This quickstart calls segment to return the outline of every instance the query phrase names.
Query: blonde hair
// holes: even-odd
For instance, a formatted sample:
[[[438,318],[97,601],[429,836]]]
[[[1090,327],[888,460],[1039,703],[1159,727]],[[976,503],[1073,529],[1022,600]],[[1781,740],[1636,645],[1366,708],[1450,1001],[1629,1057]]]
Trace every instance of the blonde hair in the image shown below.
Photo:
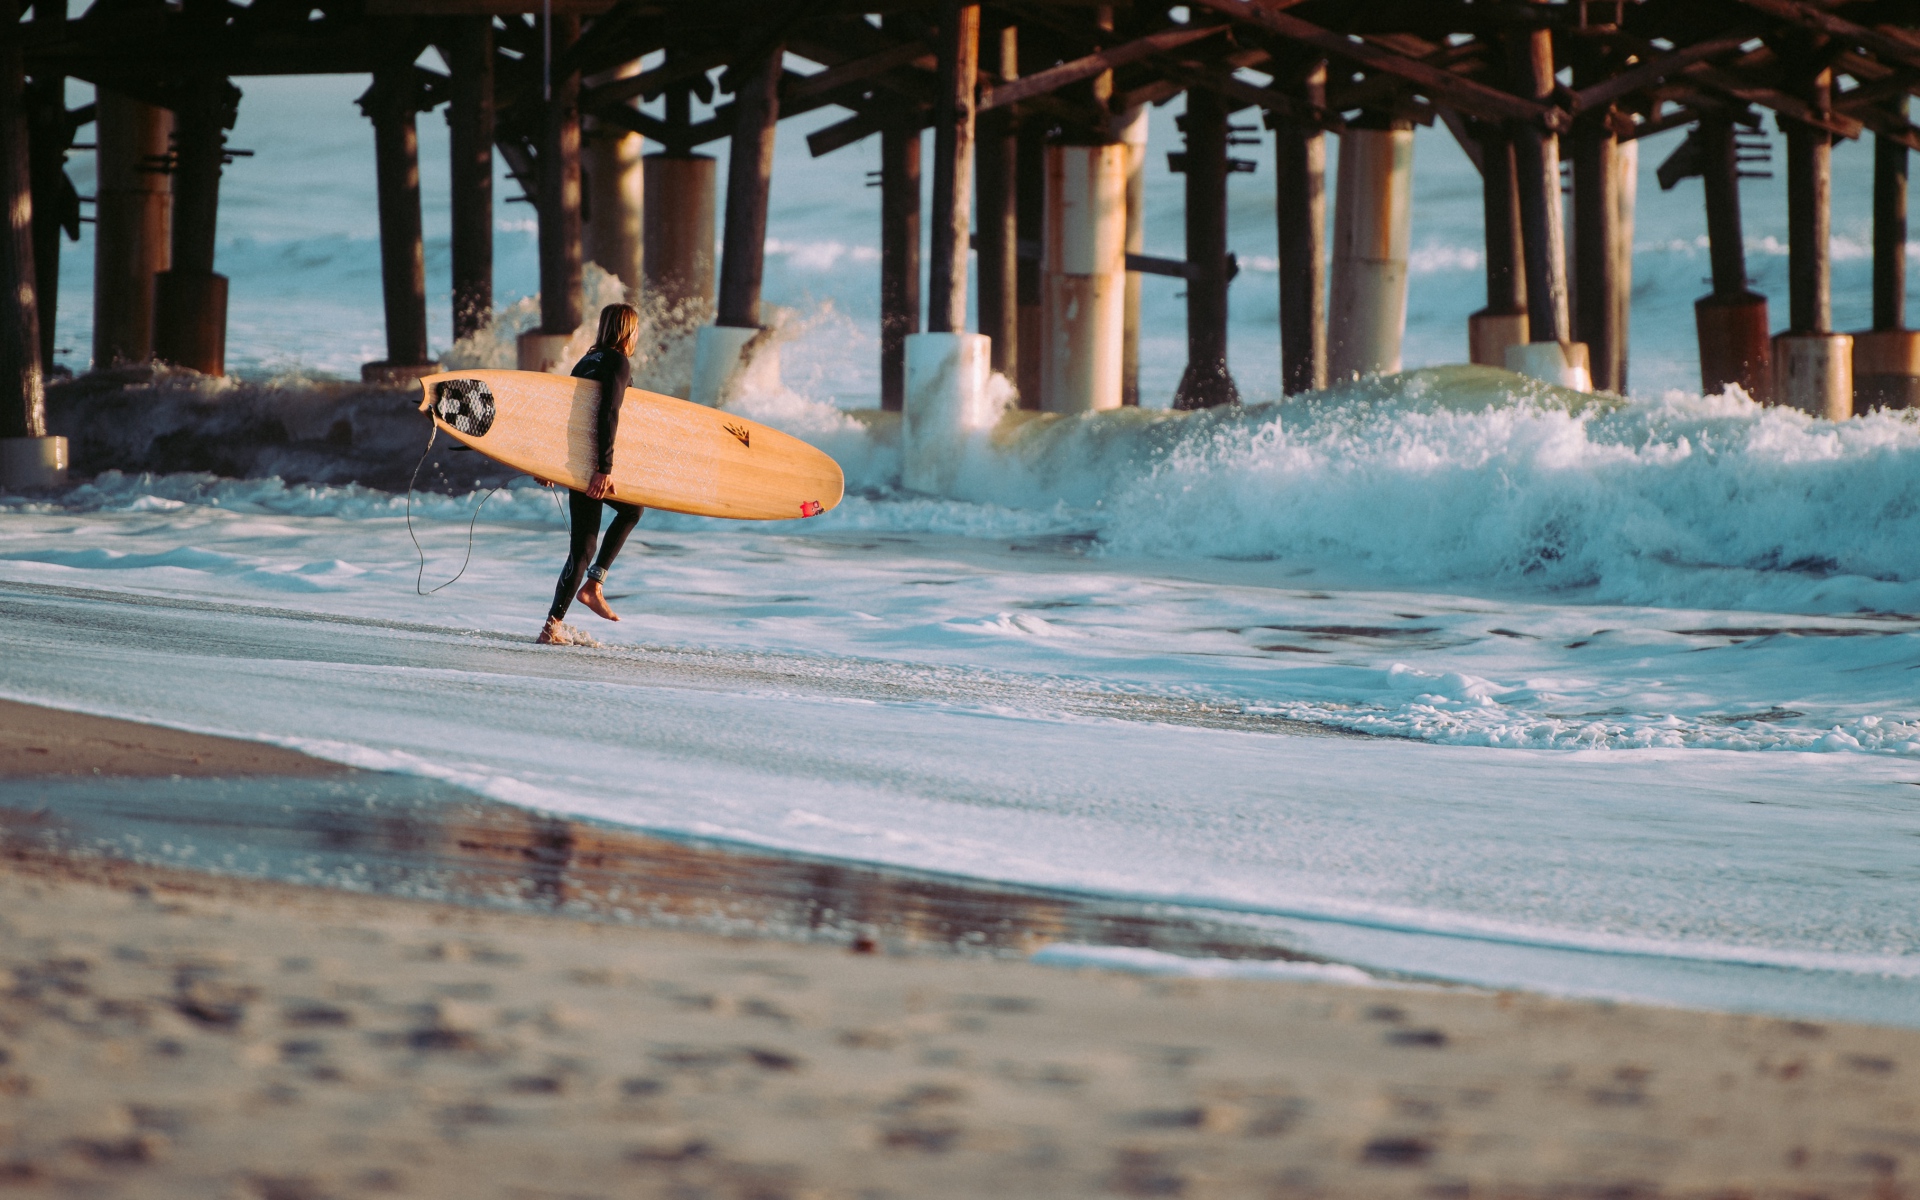
[[[595,348],[622,349],[637,334],[639,322],[637,311],[633,306],[623,303],[605,305],[600,314],[597,334],[594,344]]]

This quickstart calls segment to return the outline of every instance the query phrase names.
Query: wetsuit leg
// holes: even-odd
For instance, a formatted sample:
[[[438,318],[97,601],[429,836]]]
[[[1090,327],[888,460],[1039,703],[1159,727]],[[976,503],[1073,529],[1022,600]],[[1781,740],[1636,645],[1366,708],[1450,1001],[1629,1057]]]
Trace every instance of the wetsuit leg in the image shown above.
[[[571,531],[569,556],[561,571],[550,613],[550,619],[563,620],[576,594],[584,581],[588,566],[593,559],[602,517],[602,502],[577,491],[569,491],[569,512]]]
[[[605,503],[614,510],[615,516],[607,527],[595,565],[599,574],[604,575],[622,549],[627,538],[639,522],[644,512],[644,507],[624,502],[610,500]]]

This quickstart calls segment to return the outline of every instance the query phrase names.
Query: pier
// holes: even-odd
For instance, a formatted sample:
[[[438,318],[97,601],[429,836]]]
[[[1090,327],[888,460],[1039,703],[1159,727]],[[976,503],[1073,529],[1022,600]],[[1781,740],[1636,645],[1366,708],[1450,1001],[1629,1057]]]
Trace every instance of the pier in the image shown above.
[[[0,184],[8,215],[0,261],[0,486],[51,486],[65,479],[66,443],[46,430],[45,401],[63,241],[96,220],[94,368],[152,361],[223,374],[229,282],[213,269],[221,180],[246,154],[227,143],[250,75],[344,73],[371,77],[361,103],[378,191],[386,356],[363,367],[367,381],[401,382],[437,368],[428,343],[417,121],[440,109],[451,132],[453,332],[479,330],[493,312],[493,155],[499,155],[538,216],[541,320],[517,345],[523,369],[554,370],[583,317],[581,279],[589,261],[616,275],[633,299],[696,328],[691,400],[721,405],[752,375],[780,370],[761,304],[777,123],[831,107],[838,117],[806,138],[815,157],[879,139],[881,409],[902,414],[906,487],[945,491],[955,438],[991,419],[990,378],[1005,375],[1023,409],[1070,415],[1138,405],[1139,277],[1153,273],[1185,281],[1187,361],[1171,406],[1194,410],[1240,402],[1225,334],[1238,283],[1225,202],[1239,147],[1273,138],[1272,211],[1278,233],[1280,375],[1289,394],[1402,368],[1416,126],[1445,128],[1481,171],[1487,300],[1462,333],[1461,357],[1581,390],[1628,389],[1634,196],[1640,138],[1685,127],[1689,136],[1658,170],[1661,187],[1699,186],[1713,271],[1696,309],[1703,391],[1738,385],[1755,398],[1832,419],[1920,402],[1920,333],[1905,326],[1910,93],[1920,88],[1920,6],[1901,0],[1197,0],[1163,3],[746,0],[253,0],[99,0],[77,13],[63,0],[0,1]],[[1836,140],[1874,141],[1872,328],[1835,331],[1830,279],[1831,153]],[[1785,189],[1791,236],[1787,294],[1762,296],[1746,275],[1740,193],[1761,186]],[[1144,254],[1142,164],[1157,151],[1184,177],[1183,258]],[[1149,147],[1145,111],[1181,103],[1179,145]],[[99,194],[78,196],[65,162],[95,153]],[[69,111],[66,79],[93,84],[96,102]]]

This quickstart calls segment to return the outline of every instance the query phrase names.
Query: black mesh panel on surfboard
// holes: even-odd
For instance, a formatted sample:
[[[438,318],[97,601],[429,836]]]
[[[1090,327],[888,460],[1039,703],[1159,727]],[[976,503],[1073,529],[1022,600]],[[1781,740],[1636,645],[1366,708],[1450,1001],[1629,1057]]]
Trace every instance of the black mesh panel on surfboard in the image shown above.
[[[460,433],[477,437],[484,436],[491,427],[495,416],[495,403],[493,395],[484,381],[470,379],[443,380],[438,383],[432,411],[441,421]]]

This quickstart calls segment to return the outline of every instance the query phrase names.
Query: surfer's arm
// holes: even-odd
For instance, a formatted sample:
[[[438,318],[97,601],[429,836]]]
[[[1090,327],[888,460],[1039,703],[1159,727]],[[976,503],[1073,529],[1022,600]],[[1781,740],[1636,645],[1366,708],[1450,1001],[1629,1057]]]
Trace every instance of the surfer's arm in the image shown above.
[[[596,425],[596,474],[610,475],[613,468],[613,455],[621,407],[630,373],[624,359],[620,357],[600,377],[600,401],[598,407]]]

